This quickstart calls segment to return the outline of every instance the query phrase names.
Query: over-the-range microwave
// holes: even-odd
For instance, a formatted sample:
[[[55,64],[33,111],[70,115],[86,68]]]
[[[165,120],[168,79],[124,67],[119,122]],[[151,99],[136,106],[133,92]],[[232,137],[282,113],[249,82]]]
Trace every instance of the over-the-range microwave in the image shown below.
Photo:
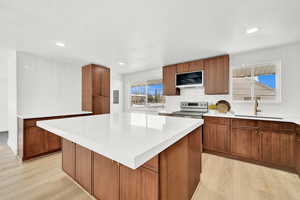
[[[190,72],[186,73],[176,74],[176,86],[177,88],[190,87],[202,87],[203,85],[203,71],[198,71],[194,72]]]

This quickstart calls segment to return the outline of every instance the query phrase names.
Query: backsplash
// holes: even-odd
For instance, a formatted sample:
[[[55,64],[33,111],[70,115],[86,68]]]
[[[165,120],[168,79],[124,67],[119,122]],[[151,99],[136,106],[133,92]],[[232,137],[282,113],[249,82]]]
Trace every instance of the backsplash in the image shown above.
[[[208,104],[215,103],[220,100],[224,100],[228,101],[231,105],[231,109],[233,112],[240,113],[245,113],[249,114],[253,113],[254,106],[254,102],[236,103],[231,101],[231,95],[205,95],[204,92],[204,88],[183,88],[185,89],[181,89],[181,95],[179,96],[166,96],[166,99],[165,110],[169,112],[172,112],[180,110],[180,102],[185,101],[189,101],[193,102],[200,101],[206,101],[210,103]],[[296,115],[300,115],[296,113],[298,112],[293,113],[289,112],[287,113],[282,105],[282,103],[260,103],[259,105],[259,109],[261,109],[263,113],[281,114]]]

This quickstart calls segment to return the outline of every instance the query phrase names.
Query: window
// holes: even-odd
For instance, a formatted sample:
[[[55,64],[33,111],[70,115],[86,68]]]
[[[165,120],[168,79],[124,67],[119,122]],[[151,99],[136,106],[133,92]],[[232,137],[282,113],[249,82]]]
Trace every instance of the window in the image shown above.
[[[268,63],[266,64],[254,65],[250,65],[238,68],[232,69],[232,97],[234,101],[251,101],[256,97],[263,101],[268,102],[281,102],[280,72],[280,63]]]
[[[163,108],[165,103],[165,99],[163,95],[163,89],[162,80],[150,80],[148,81],[142,82],[140,83],[132,84],[130,88],[130,96],[131,108],[134,109],[146,109],[144,108],[156,109]]]

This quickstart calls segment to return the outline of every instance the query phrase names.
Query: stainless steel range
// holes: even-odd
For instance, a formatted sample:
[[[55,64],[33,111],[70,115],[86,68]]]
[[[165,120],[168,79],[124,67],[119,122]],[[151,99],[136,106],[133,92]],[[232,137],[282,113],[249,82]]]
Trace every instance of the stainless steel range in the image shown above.
[[[203,114],[208,112],[208,102],[181,102],[180,105],[180,111],[173,112],[172,114],[175,116],[189,117],[196,118],[202,118]]]

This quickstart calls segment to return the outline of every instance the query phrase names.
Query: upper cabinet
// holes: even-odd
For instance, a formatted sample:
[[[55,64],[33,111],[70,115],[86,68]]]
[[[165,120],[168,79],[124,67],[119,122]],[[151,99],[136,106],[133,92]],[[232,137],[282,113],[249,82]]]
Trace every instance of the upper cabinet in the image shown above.
[[[224,56],[219,56],[210,58],[187,62],[178,64],[170,65],[163,67],[163,74],[164,96],[170,96],[179,95],[180,93],[179,89],[176,86],[176,74],[200,71],[204,71],[204,82],[205,94],[209,95],[224,94],[229,94],[229,54]]]
[[[163,94],[166,96],[172,96],[179,95],[179,90],[180,89],[176,88],[176,81],[177,65],[171,65],[163,67]]]
[[[177,64],[177,72],[178,74],[182,73],[186,73],[190,71],[189,63],[180,63],[182,64]]]
[[[204,70],[204,60],[196,60],[198,61],[193,61],[189,63],[189,71],[192,72]]]
[[[229,92],[229,57],[230,56],[226,55],[224,56],[220,56],[207,59],[204,60],[204,70],[205,68],[204,78],[205,94],[209,95],[222,94],[228,94]]]
[[[92,64],[82,67],[82,110],[87,111],[93,112],[93,114],[101,114],[110,113],[110,69],[103,66]]]

